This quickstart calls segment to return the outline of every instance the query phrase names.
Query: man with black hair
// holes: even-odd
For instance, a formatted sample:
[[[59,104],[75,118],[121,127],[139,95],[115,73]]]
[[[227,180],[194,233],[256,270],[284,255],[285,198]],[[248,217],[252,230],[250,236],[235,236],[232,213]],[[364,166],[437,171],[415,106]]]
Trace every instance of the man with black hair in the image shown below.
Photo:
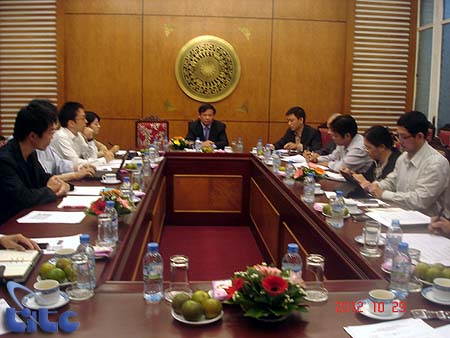
[[[337,172],[344,167],[352,170],[353,172],[360,173],[366,172],[371,165],[373,161],[369,156],[367,150],[365,149],[363,136],[358,134],[358,127],[354,118],[350,115],[339,115],[330,124],[330,128],[332,140],[337,144],[336,148],[331,154],[323,156],[312,154],[309,159],[313,162],[318,162],[323,165],[327,166],[331,169]]]
[[[388,201],[393,201],[405,208],[419,211],[431,216],[438,215],[442,210],[444,216],[450,217],[450,201],[445,200],[448,193],[450,178],[450,169],[448,160],[426,142],[429,123],[423,112],[411,111],[401,116],[397,122],[397,134],[401,146],[404,151],[397,160],[394,170],[385,179],[378,182],[373,182],[368,188],[373,195]]]
[[[49,144],[55,131],[56,109],[44,106],[35,101],[31,101],[28,105],[22,108],[17,115],[14,128],[13,138],[4,146],[0,148],[0,224],[23,209],[56,201],[57,197],[65,195],[71,187],[58,177],[47,174],[39,163],[36,154],[36,149],[44,150]]]
[[[283,137],[274,144],[274,149],[282,149],[295,150],[302,152],[305,150],[318,151],[322,146],[322,142],[320,133],[317,129],[305,124],[306,120],[306,115],[304,109],[296,106],[289,109],[285,114],[289,127]]]
[[[195,141],[197,137],[202,141],[202,146],[207,147],[214,147],[221,149],[228,145],[228,140],[226,132],[226,125],[223,123],[215,119],[216,110],[214,106],[210,104],[204,104],[199,107],[198,112],[199,115],[197,120],[189,123],[186,139],[190,141]]]
[[[61,109],[59,113],[59,119],[61,127],[55,134],[51,144],[52,146],[62,158],[72,161],[75,165],[79,166],[83,164],[100,165],[104,164],[108,161],[104,157],[100,158],[97,157],[97,149],[94,138],[93,132],[83,135],[87,123],[85,111],[83,105],[77,102],[66,102]]]

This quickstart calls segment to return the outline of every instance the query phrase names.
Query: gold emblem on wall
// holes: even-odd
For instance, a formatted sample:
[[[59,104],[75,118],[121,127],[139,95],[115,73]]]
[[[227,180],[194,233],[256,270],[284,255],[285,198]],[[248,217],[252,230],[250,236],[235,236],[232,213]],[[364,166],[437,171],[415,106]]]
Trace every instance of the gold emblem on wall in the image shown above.
[[[206,35],[194,38],[185,44],[181,49],[177,57],[175,68],[176,77],[179,85],[186,95],[196,100],[204,102],[217,102],[229,96],[234,90],[239,82],[240,74],[240,63],[239,58],[234,49],[228,42],[220,38],[213,36]]]

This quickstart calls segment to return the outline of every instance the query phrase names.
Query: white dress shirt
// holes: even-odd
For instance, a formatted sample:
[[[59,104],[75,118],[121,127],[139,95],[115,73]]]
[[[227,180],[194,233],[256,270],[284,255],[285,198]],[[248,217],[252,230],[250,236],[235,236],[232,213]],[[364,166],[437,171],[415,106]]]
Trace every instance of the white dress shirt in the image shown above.
[[[349,145],[345,147],[341,145],[336,146],[336,148],[331,154],[323,156],[318,156],[318,162],[328,162],[328,167],[336,172],[345,167],[349,168],[355,172],[359,173],[363,173],[367,171],[374,161],[370,158],[364,145],[364,137],[357,133],[353,138]]]
[[[97,156],[97,148],[94,140],[87,142],[79,131],[75,136],[69,129],[61,127],[60,129],[55,132],[51,144],[61,157],[65,159],[70,160],[75,164],[79,166],[83,164],[101,165],[106,163],[105,157],[99,158]]]
[[[68,160],[62,158],[50,144],[45,150],[40,150],[36,149],[37,156],[38,160],[47,174],[57,175],[72,172],[74,171],[74,166],[72,161]]]
[[[448,160],[426,142],[423,145],[412,158],[408,158],[408,153],[404,152],[397,160],[394,170],[383,180],[379,182],[379,186],[383,189],[382,199],[395,202],[404,208],[419,211],[430,216],[436,216],[443,207],[445,210],[444,215],[450,216],[450,201],[446,201],[446,198],[450,198],[449,188],[450,176],[450,168]]]

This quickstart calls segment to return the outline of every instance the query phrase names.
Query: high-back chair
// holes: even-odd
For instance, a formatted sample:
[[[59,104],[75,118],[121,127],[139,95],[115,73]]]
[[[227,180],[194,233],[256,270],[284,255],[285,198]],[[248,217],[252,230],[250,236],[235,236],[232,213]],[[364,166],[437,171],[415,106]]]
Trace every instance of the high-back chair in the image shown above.
[[[157,140],[162,140],[166,137],[169,138],[169,122],[166,120],[162,120],[155,116],[149,116],[137,121],[136,122],[136,148],[141,149],[148,148],[150,144]]]

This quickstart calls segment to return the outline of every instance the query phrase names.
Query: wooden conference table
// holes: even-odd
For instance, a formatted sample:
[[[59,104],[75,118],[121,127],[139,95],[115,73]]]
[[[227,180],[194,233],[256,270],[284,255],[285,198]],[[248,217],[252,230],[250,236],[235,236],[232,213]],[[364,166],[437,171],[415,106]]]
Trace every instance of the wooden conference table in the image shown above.
[[[322,216],[300,200],[301,184],[288,187],[258,159],[248,154],[203,154],[175,152],[166,155],[149,180],[145,198],[141,201],[132,223],[119,226],[121,243],[115,256],[108,260],[98,261],[96,265],[98,286],[92,299],[80,303],[72,302],[60,309],[59,313],[70,310],[77,312],[80,328],[70,336],[80,337],[186,337],[194,335],[208,337],[268,337],[281,332],[286,337],[348,337],[342,326],[376,323],[377,321],[346,310],[345,305],[367,297],[367,292],[374,288],[387,288],[386,276],[380,269],[380,259],[366,259],[359,254],[359,246],[353,238],[361,232],[362,224],[347,218],[344,228],[337,230],[329,227]],[[221,321],[201,327],[191,326],[176,322],[171,316],[169,304],[147,305],[142,298],[141,264],[147,241],[159,241],[164,224],[177,225],[250,225],[267,261],[278,263],[288,243],[293,241],[299,243],[303,257],[309,253],[322,253],[326,259],[326,286],[330,292],[328,302],[310,305],[309,313],[295,314],[282,323],[268,326],[243,317],[238,308],[225,306],[225,315]],[[79,224],[19,224],[15,220],[31,211],[25,210],[2,225],[2,233],[8,234],[20,232],[30,237],[49,237],[88,233],[95,239],[97,230],[95,217],[88,216]],[[438,310],[444,307],[427,301],[419,294],[411,294],[406,301],[407,311],[402,318],[410,318],[409,309],[420,308]],[[210,284],[206,281],[192,282],[192,289],[208,289]],[[322,179],[321,183],[324,190],[333,190],[337,183]],[[36,207],[35,210],[56,210],[57,203]],[[37,276],[36,268],[24,285],[31,287]],[[0,294],[13,306],[5,287],[1,287]],[[98,185],[99,181],[76,182],[80,185]],[[407,231],[427,231],[423,227],[415,229],[403,229]],[[444,322],[430,321],[430,325],[437,326]],[[42,257],[39,264],[50,258]],[[317,201],[326,200],[322,195]],[[45,333],[34,333],[34,337]],[[58,319],[58,313],[51,318]]]

